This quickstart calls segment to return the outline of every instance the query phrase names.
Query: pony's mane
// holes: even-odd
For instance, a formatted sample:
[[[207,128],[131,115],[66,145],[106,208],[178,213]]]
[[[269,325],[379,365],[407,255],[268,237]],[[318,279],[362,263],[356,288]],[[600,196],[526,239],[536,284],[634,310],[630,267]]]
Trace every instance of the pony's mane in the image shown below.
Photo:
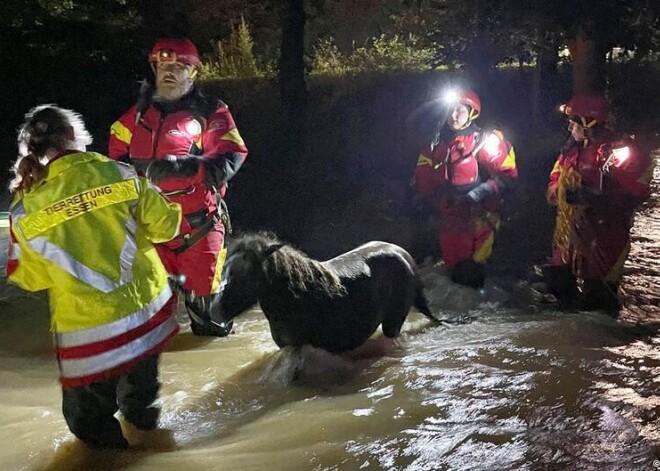
[[[345,288],[336,274],[325,267],[322,263],[311,258],[301,251],[279,240],[274,234],[266,232],[261,232],[243,235],[232,244],[231,252],[251,252],[259,256],[269,247],[276,245],[283,245],[263,261],[264,270],[268,281],[273,281],[284,277],[288,279],[288,288],[291,293],[310,292],[321,292],[333,297],[345,294]]]

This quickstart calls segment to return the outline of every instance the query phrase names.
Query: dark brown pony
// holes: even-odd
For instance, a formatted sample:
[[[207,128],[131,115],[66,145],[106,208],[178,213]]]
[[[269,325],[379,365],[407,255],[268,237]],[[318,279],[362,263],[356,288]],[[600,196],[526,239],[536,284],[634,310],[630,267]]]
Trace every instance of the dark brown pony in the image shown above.
[[[279,347],[292,346],[297,347],[307,344],[336,353],[354,349],[366,341],[381,324],[384,335],[391,338],[397,336],[412,305],[430,319],[437,320],[429,310],[414,260],[408,252],[396,245],[384,242],[372,241],[325,262],[317,261],[270,235],[260,233],[247,235],[236,240],[231,246],[222,274],[222,291],[212,318],[217,324],[225,324],[258,302],[269,323],[273,339]]]

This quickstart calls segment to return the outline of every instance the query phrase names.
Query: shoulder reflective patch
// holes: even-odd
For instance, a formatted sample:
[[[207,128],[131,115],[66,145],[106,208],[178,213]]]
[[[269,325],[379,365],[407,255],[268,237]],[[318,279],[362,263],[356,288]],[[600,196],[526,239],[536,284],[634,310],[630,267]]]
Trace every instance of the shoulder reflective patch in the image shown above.
[[[246,146],[245,145],[243,140],[238,131],[239,130],[235,128],[225,134],[220,138],[221,140],[230,141],[235,143],[242,147]]]
[[[26,239],[31,239],[47,230],[67,221],[89,212],[119,203],[134,200],[138,198],[135,180],[127,180],[94,188],[71,196],[61,200],[33,214],[29,214],[16,222]]]
[[[561,167],[559,159],[557,159],[554,164],[552,169],[550,173],[550,175],[555,174],[561,172]]]
[[[116,121],[111,127],[110,134],[115,137],[122,142],[126,144],[130,144],[132,137],[132,132],[123,124],[119,121]]]
[[[515,151],[513,147],[511,147],[508,153],[501,166],[503,168],[515,168],[516,166],[515,155]]]
[[[418,158],[417,165],[418,166],[424,166],[426,165],[433,166],[433,160],[423,154],[420,154]]]

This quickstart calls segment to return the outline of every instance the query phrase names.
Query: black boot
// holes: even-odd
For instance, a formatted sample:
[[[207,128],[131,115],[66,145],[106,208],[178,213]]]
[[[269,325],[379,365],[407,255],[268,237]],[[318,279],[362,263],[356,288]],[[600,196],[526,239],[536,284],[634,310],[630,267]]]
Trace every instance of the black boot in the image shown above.
[[[207,336],[224,337],[231,333],[233,325],[232,320],[223,327],[211,321],[210,313],[217,295],[199,296],[193,296],[186,293],[185,303],[191,322],[191,329],[194,335],[201,336]]]
[[[453,282],[477,289],[484,287],[485,275],[485,265],[470,259],[459,262],[449,270],[450,278]]]
[[[547,290],[558,299],[560,303],[566,306],[574,306],[578,296],[577,281],[569,266],[564,266],[544,265],[541,268],[545,282],[547,286]]]
[[[612,283],[608,283],[603,280],[597,279],[588,279],[584,280],[583,289],[578,301],[578,308],[582,310],[602,310],[611,315],[616,316],[621,306],[617,295],[618,285]]]

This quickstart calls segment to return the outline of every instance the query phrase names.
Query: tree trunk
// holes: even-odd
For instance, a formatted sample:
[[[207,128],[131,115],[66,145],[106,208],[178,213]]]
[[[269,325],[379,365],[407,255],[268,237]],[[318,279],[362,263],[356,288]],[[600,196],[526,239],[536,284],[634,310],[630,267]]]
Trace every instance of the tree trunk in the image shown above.
[[[604,93],[606,82],[605,59],[605,52],[595,39],[587,37],[579,31],[575,38],[572,38],[567,41],[568,48],[572,59],[573,93]]]
[[[305,80],[304,49],[304,35],[305,23],[304,0],[287,0],[282,7],[282,39],[279,63],[279,82],[280,92],[290,119],[303,113],[306,102],[307,92]]]
[[[289,208],[280,216],[281,234],[289,240],[297,241],[296,236],[304,232],[308,220],[308,212],[313,200],[311,193],[314,186],[307,183],[310,173],[310,165],[314,165],[314,159],[304,159],[305,151],[305,125],[307,90],[305,79],[304,46],[305,12],[303,0],[287,0],[282,3],[281,16],[282,36],[279,64],[278,82],[283,108],[284,127],[276,155],[285,169],[288,180],[287,184],[294,191],[284,191],[273,198],[282,200],[275,203],[279,206]]]
[[[551,37],[552,38],[544,37],[538,39],[538,44],[546,46],[537,48],[537,60],[533,75],[532,94],[532,115],[533,119],[536,124],[541,124],[544,118],[549,116],[549,108],[553,106],[555,98],[552,87],[556,80],[558,57],[558,42],[557,38]]]

